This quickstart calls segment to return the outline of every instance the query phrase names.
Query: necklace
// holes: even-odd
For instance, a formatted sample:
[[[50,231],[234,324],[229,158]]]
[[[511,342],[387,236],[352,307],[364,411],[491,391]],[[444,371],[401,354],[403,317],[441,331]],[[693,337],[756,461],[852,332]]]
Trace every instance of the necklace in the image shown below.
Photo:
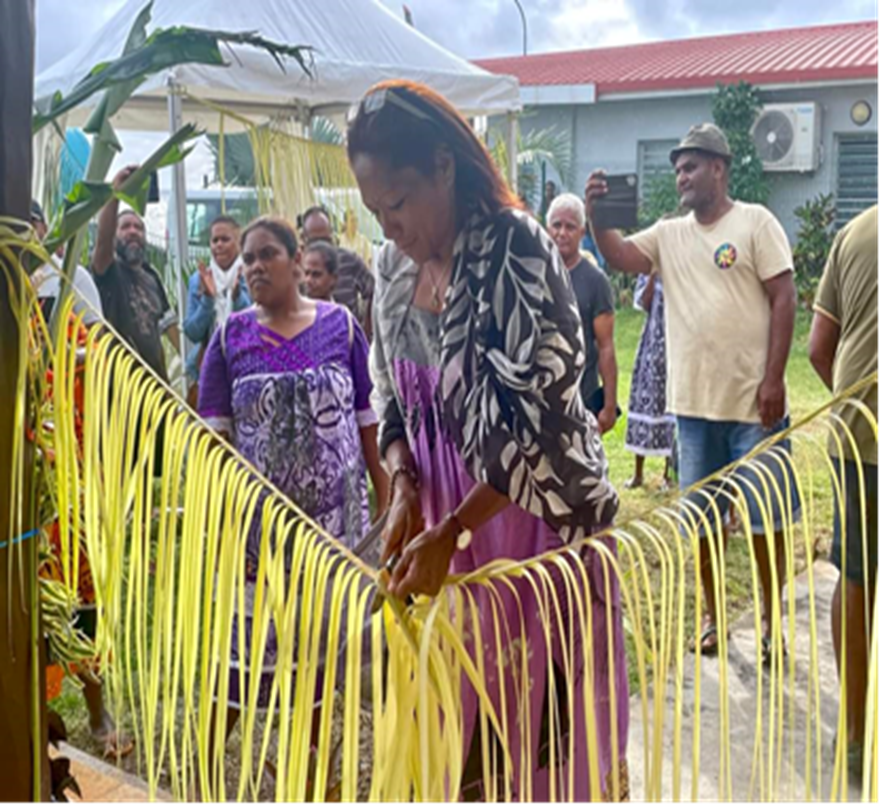
[[[443,301],[440,294],[440,286],[446,273],[448,267],[451,266],[451,259],[441,270],[440,276],[438,282],[428,262],[424,264],[424,268],[427,270],[432,289],[431,300],[431,304],[432,308],[438,311],[442,310],[443,305]]]

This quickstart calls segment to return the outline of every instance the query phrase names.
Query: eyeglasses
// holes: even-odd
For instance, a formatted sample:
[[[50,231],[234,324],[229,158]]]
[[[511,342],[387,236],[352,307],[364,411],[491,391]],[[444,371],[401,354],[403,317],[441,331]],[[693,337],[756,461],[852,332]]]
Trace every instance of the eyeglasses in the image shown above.
[[[394,89],[386,87],[369,94],[351,108],[348,115],[348,122],[351,123],[362,109],[365,115],[371,115],[379,111],[388,103],[392,104],[416,118],[427,122],[433,125],[437,125],[435,120],[428,114],[397,93]]]

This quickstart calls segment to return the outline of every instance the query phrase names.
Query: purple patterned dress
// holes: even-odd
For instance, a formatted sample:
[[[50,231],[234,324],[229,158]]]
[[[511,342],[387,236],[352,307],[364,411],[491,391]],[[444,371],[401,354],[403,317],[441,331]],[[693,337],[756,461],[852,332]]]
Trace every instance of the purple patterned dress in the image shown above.
[[[584,350],[577,311],[565,271],[546,235],[518,213],[507,213],[492,221],[472,222],[457,242],[452,279],[442,315],[411,305],[419,268],[390,243],[379,254],[371,368],[382,450],[401,437],[407,441],[418,469],[422,512],[428,528],[438,523],[464,499],[479,477],[517,501],[475,532],[468,548],[455,553],[450,572],[461,575],[501,558],[524,560],[565,545],[560,529],[573,538],[601,530],[612,518],[617,505],[594,420],[585,413],[578,390]],[[603,795],[611,796],[613,772],[620,772],[618,793],[625,792],[628,692],[619,589],[613,580],[607,589],[601,559],[590,549],[568,560],[584,563],[591,595],[593,687],[587,692],[582,630],[565,609],[566,592],[558,576],[553,579],[562,608],[549,644],[535,614],[539,605],[536,594],[524,580],[509,580],[519,599],[501,584],[493,596],[484,587],[472,586],[483,638],[486,687],[500,718],[502,688],[513,768],[500,772],[511,784],[512,799],[549,800],[553,775],[556,799],[590,799],[589,753],[594,748]],[[484,798],[478,699],[471,685],[462,683],[466,757],[462,793],[464,799]],[[561,455],[568,438],[570,465],[550,466],[551,450],[537,451],[535,431],[518,436],[519,411],[532,423],[551,410],[552,377],[561,378],[552,422],[542,423],[538,438],[556,439]],[[567,666],[575,694],[573,711],[558,699],[554,717],[549,715],[550,675]],[[591,696],[598,727],[598,746],[590,747],[583,720],[585,696]],[[462,377],[465,385],[459,398],[467,412],[459,439],[449,404]],[[574,733],[574,756],[548,757],[550,728],[562,738],[557,747],[569,747],[567,737]],[[564,483],[537,488],[552,475],[579,479],[579,491],[567,493]],[[515,292],[517,263],[529,269],[527,294]],[[527,657],[530,686],[526,696],[512,693],[520,689],[523,651]],[[501,618],[500,657],[494,648],[493,606]],[[521,449],[534,468],[530,486],[529,470],[511,453]],[[506,375],[511,354],[519,358],[516,380]],[[527,303],[543,297],[547,305],[540,316]],[[497,305],[500,338],[493,334],[493,305]],[[518,309],[503,293],[508,289],[526,307]],[[469,462],[460,444],[477,446]],[[456,353],[449,345],[458,337],[464,346]],[[468,319],[475,310],[476,327],[469,331]],[[530,343],[545,345],[530,355],[527,348]],[[473,636],[473,627],[465,622],[465,635]],[[551,346],[564,356],[555,362]],[[565,506],[580,507],[573,516]],[[558,517],[559,529],[547,523]]]
[[[258,322],[254,307],[231,315],[224,329],[216,331],[205,354],[200,382],[199,413],[216,429],[230,433],[236,449],[330,535],[352,548],[369,528],[369,507],[360,429],[378,422],[369,402],[372,387],[368,370],[368,344],[360,327],[344,307],[318,301],[314,324],[288,340]],[[261,530],[253,527],[246,547],[249,603],[259,558]],[[274,670],[276,649],[274,633],[269,636],[261,685],[260,704],[266,704]],[[237,638],[233,635],[232,705],[239,701]],[[246,629],[246,645],[250,646],[250,628]],[[251,623],[246,612],[246,627]]]

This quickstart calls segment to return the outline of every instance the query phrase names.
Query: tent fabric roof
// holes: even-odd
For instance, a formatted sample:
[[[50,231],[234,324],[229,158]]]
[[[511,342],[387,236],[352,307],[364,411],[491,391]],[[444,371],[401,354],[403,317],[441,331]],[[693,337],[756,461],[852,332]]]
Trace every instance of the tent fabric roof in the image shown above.
[[[476,60],[476,64],[490,71],[517,76],[522,86],[595,84],[597,97],[614,93],[682,90],[714,87],[717,82],[747,81],[756,84],[786,84],[798,82],[877,78],[878,58],[878,26],[876,20],[857,23],[808,27],[706,37],[519,57]]]
[[[445,50],[395,16],[377,0],[250,0],[154,0],[149,31],[179,25],[231,31],[256,31],[268,39],[292,45],[311,45],[314,49],[314,79],[305,75],[293,59],[288,59],[283,72],[269,55],[246,46],[224,47],[228,68],[186,64],[175,68],[175,79],[189,95],[207,99],[257,121],[304,106],[321,114],[338,114],[359,99],[374,82],[390,78],[406,78],[426,83],[467,114],[495,114],[520,109],[518,84],[513,77],[491,74]],[[35,97],[41,97],[59,90],[65,95],[94,65],[120,56],[130,27],[147,0],[129,0],[99,31],[36,78]],[[167,72],[149,78],[113,121],[122,128],[167,129]],[[212,129],[212,115],[199,106],[185,106],[184,116]],[[74,124],[87,117],[87,108],[74,112],[67,120]]]

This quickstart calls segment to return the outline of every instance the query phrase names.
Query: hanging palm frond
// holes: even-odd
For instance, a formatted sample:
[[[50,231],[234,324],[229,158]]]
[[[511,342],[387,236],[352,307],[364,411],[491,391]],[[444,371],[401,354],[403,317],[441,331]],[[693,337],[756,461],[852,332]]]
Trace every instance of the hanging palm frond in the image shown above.
[[[730,678],[724,561],[713,556],[720,609],[716,690],[704,687],[705,660],[688,652],[687,636],[701,617],[702,589],[692,558],[699,552],[699,510],[679,500],[560,551],[519,561],[501,560],[449,581],[443,594],[407,607],[390,597],[377,615],[369,615],[374,594],[386,592],[376,571],[323,533],[228,446],[211,433],[113,333],[92,328],[84,348],[82,450],[78,450],[70,368],[76,364],[77,343],[61,332],[48,352],[29,350],[30,377],[45,376],[47,359],[55,370],[48,432],[58,471],[48,477],[62,530],[65,589],[75,596],[76,546],[85,546],[95,577],[99,623],[97,643],[117,716],[130,712],[144,773],[153,796],[166,778],[175,797],[256,798],[268,785],[279,799],[297,801],[339,783],[342,799],[458,800],[463,778],[473,774],[486,800],[620,797],[627,791],[624,713],[639,721],[644,755],[627,759],[641,768],[639,794],[647,799],[715,796],[719,799],[848,798],[845,742],[829,757],[826,688],[817,659],[819,622],[812,540],[828,508],[818,503],[843,494],[831,470],[855,443],[839,412],[858,411],[876,439],[877,421],[859,397],[874,375],[763,445],[801,492],[802,524],[796,524],[789,493],[752,454],[735,466],[751,469],[751,480],[719,473],[688,492],[715,499],[707,484],[719,480],[747,530],[756,631],[735,648],[762,663],[759,583],[743,489],[752,486],[767,513],[780,509],[786,554],[783,570],[791,595],[771,601],[775,614],[769,670],[744,680]],[[620,637],[595,618],[594,597],[613,602],[618,596],[627,624],[635,696],[628,701],[594,685]],[[539,648],[518,642],[527,622],[537,622],[549,646],[553,634],[569,635],[547,678],[550,709],[533,704],[529,691],[541,683],[526,656]],[[235,749],[223,747],[225,707],[231,684],[244,691],[241,740]],[[268,694],[269,719],[257,707],[260,690],[245,674],[259,675],[270,633],[279,648]],[[0,222],[0,246],[7,278],[25,241],[11,222]],[[866,791],[876,797],[876,730],[871,717],[865,727]],[[26,292],[18,309],[23,331],[47,333],[24,277]],[[547,787],[520,769],[546,740]],[[244,608],[249,572],[253,573],[253,628],[247,633],[232,626]],[[261,539],[257,567],[246,568],[244,544],[254,529]],[[588,792],[574,790],[574,757],[590,771]],[[870,712],[877,713],[877,654],[871,660]],[[717,757],[701,753],[701,732],[717,735]],[[608,757],[598,754],[603,730],[619,730]],[[482,749],[475,767],[464,764],[475,734]],[[794,439],[797,461],[772,446],[787,438]],[[249,668],[231,663],[232,648],[253,659]],[[342,737],[341,763],[331,765],[336,730]],[[806,608],[807,630],[795,631],[796,608]],[[160,482],[151,481],[155,462],[162,467]],[[843,708],[836,727],[847,734]]]

